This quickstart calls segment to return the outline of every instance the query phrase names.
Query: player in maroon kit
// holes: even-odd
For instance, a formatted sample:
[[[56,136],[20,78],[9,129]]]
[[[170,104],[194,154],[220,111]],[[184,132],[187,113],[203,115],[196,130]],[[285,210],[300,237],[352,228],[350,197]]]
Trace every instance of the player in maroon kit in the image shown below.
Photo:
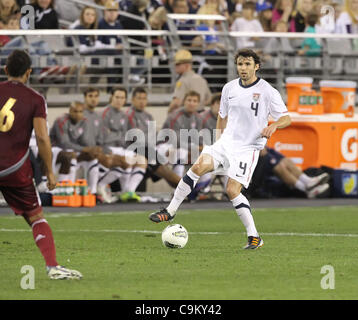
[[[8,57],[5,68],[9,81],[0,82],[0,189],[6,201],[16,215],[22,215],[32,229],[34,239],[45,260],[48,276],[52,279],[80,279],[82,276],[80,272],[59,266],[56,260],[56,254],[55,245],[51,229],[44,217],[38,194],[33,181],[33,173],[29,157],[29,143],[31,134],[34,129],[40,156],[44,162],[49,189],[53,190],[56,185],[56,180],[53,172],[51,146],[47,126],[47,107],[45,99],[38,93],[25,85],[31,73],[31,59],[25,51],[15,50]]]

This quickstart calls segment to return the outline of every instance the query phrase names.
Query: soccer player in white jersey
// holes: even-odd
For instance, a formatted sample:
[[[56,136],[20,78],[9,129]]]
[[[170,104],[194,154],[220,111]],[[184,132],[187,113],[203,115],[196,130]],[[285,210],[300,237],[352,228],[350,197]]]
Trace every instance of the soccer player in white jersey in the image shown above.
[[[154,222],[171,221],[175,216],[180,205],[193,189],[201,176],[208,172],[220,173],[228,176],[226,191],[239,217],[246,228],[248,239],[245,249],[257,249],[264,244],[256,229],[249,202],[241,192],[242,186],[248,187],[256,165],[260,151],[265,145],[267,141],[277,129],[281,129],[290,125],[291,120],[286,107],[278,91],[267,82],[256,75],[260,67],[260,59],[255,52],[249,49],[242,49],[235,55],[235,62],[239,77],[226,84],[222,91],[222,95],[217,123],[217,133],[216,142],[210,146],[205,146],[199,158],[180,181],[176,189],[173,197],[168,207],[149,215],[149,219]],[[269,115],[275,121],[268,126]]]

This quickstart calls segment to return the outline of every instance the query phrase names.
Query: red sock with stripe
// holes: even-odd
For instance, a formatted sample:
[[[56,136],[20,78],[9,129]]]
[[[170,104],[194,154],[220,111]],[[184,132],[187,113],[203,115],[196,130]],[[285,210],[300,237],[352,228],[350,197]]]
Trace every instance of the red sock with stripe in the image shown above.
[[[51,228],[50,227],[45,219],[35,220],[31,225],[34,239],[36,244],[40,250],[45,260],[47,266],[57,266],[58,264],[56,260],[56,250]]]

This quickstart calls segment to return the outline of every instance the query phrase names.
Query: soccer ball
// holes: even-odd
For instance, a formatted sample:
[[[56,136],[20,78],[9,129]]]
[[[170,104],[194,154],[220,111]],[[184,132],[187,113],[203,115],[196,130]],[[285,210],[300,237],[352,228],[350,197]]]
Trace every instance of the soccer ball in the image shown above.
[[[162,241],[165,246],[169,248],[182,248],[187,244],[188,238],[188,233],[187,231],[182,225],[178,224],[173,224],[168,226],[163,230],[162,235]]]

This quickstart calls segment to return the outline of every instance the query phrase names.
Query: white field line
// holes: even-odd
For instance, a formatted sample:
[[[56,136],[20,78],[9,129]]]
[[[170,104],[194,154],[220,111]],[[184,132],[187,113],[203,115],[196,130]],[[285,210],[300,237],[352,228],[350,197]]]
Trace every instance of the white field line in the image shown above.
[[[88,217],[109,216],[132,215],[143,214],[148,213],[148,216],[150,212],[138,211],[123,211],[121,212],[85,212],[69,213],[63,212],[65,213],[44,213],[45,218],[50,218],[48,219],[57,218],[69,218]],[[9,213],[11,214],[5,216],[1,216],[0,219],[19,219],[19,217],[14,215],[14,214]],[[183,215],[191,214],[191,212],[189,211],[181,211],[180,214]]]
[[[274,233],[260,233],[260,235],[265,236],[290,236],[311,237],[358,237],[358,234],[347,234],[325,233],[307,233],[285,232],[278,232]],[[73,232],[96,233],[132,233],[157,234],[161,234],[161,231],[151,230],[136,230],[114,229],[90,230],[91,229],[70,230],[72,229],[65,230],[59,229],[57,230],[52,230],[55,232],[69,232],[73,233]],[[229,234],[233,232],[189,232],[189,234],[196,235],[216,235]],[[31,232],[31,229],[12,229],[0,228],[0,232]],[[239,234],[246,234],[243,232],[239,232]]]
[[[44,212],[45,218],[62,218],[85,217],[110,216],[126,215],[149,214],[151,211],[145,210],[137,211],[130,211],[108,212],[74,212],[48,213]],[[293,209],[297,211],[308,211],[306,210],[315,211],[321,211],[323,207],[303,207],[287,208],[281,207],[283,208],[252,208],[253,215],[256,212],[268,212],[273,210],[280,212],[285,212],[288,210]],[[230,208],[204,209],[199,209],[201,208],[186,210],[180,210],[179,215],[189,215],[196,212],[216,210],[225,211],[230,211],[233,213],[235,213],[233,209],[229,207]],[[358,208],[355,206],[348,205],[350,206],[336,206],[324,207],[324,211],[332,211],[338,209],[347,208],[345,209]],[[18,219],[18,217],[13,214],[9,208],[9,215],[0,216],[0,219]]]

